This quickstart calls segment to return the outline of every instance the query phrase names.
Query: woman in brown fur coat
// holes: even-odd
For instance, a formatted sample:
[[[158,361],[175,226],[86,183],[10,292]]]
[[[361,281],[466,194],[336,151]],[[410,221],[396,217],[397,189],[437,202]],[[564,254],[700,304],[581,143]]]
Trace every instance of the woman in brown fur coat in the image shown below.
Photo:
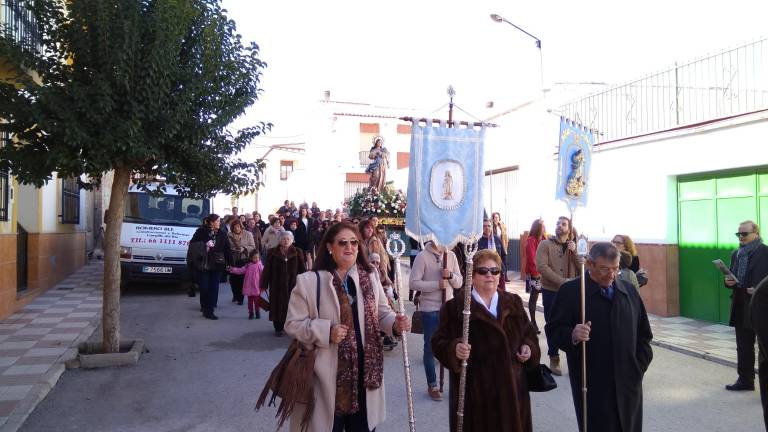
[[[526,380],[526,369],[537,367],[540,357],[540,350],[536,333],[529,320],[519,296],[497,290],[502,267],[499,255],[493,250],[482,250],[475,255],[472,279],[472,298],[470,320],[469,344],[461,344],[462,328],[463,292],[445,304],[441,311],[438,329],[431,339],[433,353],[450,371],[450,428],[455,431],[459,376],[463,359],[468,359],[463,430],[469,432],[493,431],[498,432],[532,432],[530,400]]]
[[[286,319],[291,292],[296,285],[297,275],[305,272],[305,259],[302,251],[293,245],[293,234],[287,230],[279,234],[279,244],[268,251],[265,261],[265,267],[261,279],[261,290],[268,290],[270,306],[269,313],[269,320],[273,322],[276,336],[283,336]]]

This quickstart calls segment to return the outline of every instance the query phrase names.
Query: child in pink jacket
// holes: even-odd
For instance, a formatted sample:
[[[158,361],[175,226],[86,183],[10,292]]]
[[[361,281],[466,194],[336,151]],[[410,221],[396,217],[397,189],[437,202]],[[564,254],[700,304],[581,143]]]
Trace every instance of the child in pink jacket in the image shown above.
[[[245,275],[243,287],[243,295],[248,297],[248,319],[260,318],[258,299],[261,293],[260,286],[260,281],[264,266],[260,259],[259,250],[255,249],[249,253],[249,263],[242,267],[228,267],[228,272],[232,274],[241,275]]]

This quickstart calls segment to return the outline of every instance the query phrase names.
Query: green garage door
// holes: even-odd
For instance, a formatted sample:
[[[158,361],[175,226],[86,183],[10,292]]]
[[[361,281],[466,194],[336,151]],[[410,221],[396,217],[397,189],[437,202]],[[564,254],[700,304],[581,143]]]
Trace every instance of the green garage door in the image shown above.
[[[681,177],[678,181],[679,221],[680,309],[681,315],[692,318],[715,322],[727,323],[729,319],[730,303],[730,291],[723,287],[721,275],[712,266],[711,261],[718,258],[729,264],[731,252],[738,247],[738,241],[734,235],[740,222],[750,219],[757,221],[763,227],[768,228],[768,170],[760,169],[745,172],[703,175],[692,177]]]

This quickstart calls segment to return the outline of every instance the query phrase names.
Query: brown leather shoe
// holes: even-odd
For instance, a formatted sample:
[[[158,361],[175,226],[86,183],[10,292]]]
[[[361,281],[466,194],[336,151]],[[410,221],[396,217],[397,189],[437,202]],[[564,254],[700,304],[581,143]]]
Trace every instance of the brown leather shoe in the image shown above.
[[[438,387],[431,387],[427,390],[429,395],[433,401],[442,401],[442,395],[439,390]]]
[[[558,376],[562,376],[562,371],[560,367],[560,357],[558,356],[550,356],[550,367],[552,374]]]

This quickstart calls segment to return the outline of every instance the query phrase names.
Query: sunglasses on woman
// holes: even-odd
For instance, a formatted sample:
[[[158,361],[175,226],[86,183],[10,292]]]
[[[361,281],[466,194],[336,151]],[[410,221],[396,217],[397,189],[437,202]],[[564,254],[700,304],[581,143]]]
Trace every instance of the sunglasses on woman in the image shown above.
[[[359,243],[358,240],[339,240],[335,243],[340,247],[345,247],[349,244],[353,247],[357,247]]]
[[[489,268],[485,267],[475,267],[473,272],[482,275],[486,275],[489,273],[494,276],[499,275],[501,271],[498,267],[493,267]]]
[[[739,232],[735,233],[735,235],[740,238],[749,236],[753,232]]]

